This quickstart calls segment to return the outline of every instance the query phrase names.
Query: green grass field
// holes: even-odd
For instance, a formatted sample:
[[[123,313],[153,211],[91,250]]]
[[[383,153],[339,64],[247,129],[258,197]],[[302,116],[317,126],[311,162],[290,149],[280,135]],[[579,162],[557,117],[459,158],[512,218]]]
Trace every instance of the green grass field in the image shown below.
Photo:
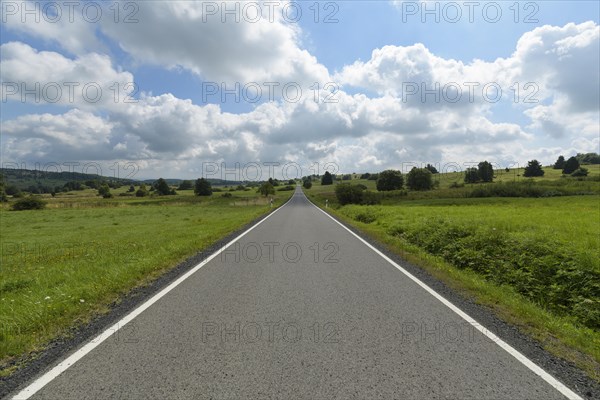
[[[452,190],[449,185],[463,175],[453,174],[439,175],[440,188],[427,192],[409,192],[399,196],[383,197],[381,205],[348,205],[340,207],[335,198],[334,185],[322,186],[316,181],[310,190],[303,190],[320,207],[329,199],[329,211],[379,241],[408,260],[422,267],[451,286],[491,308],[502,318],[518,326],[525,332],[540,340],[548,350],[577,364],[596,380],[600,378],[600,195],[529,198],[500,197],[488,198],[468,198],[464,196],[446,195]],[[598,193],[600,182],[592,180],[582,181],[561,177],[560,171],[546,169],[546,176],[535,181],[553,188],[568,184],[574,191]],[[350,183],[361,183],[375,191],[375,181],[352,179]],[[587,166],[592,177],[600,173],[599,166]],[[507,181],[514,170],[503,176]]]
[[[127,187],[111,191],[116,196],[110,200],[97,197],[95,190],[62,193],[53,198],[47,195],[48,206],[46,210],[8,211],[9,204],[4,204],[0,210],[1,233],[0,304],[0,366],[6,367],[10,361],[24,354],[41,350],[51,339],[67,334],[72,327],[89,320],[93,316],[107,311],[110,304],[133,288],[148,283],[181,261],[214,243],[223,237],[270,210],[267,199],[258,195],[255,190],[231,192],[232,197],[223,198],[219,192],[208,198],[195,197],[192,191],[180,191],[177,196],[152,197],[118,197]],[[274,205],[279,206],[289,198],[292,192],[276,192]],[[7,376],[13,368],[5,368],[2,374]]]

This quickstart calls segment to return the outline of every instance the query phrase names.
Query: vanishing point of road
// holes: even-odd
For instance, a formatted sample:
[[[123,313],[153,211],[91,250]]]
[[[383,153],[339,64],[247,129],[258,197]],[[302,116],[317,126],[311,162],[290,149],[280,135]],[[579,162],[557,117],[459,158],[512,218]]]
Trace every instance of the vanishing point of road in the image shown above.
[[[16,398],[51,399],[234,399],[243,398],[320,399],[339,398],[374,399],[550,399],[579,398],[575,394],[505,343],[477,328],[476,322],[313,205],[298,188],[288,203],[246,232],[226,248],[187,273],[109,329],[58,364],[50,367],[18,394]]]

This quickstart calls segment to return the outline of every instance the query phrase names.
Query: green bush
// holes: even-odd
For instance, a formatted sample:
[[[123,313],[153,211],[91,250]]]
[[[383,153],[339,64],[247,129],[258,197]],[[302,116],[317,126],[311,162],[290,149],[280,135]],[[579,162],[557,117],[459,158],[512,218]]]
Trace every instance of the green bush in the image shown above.
[[[33,210],[44,209],[47,203],[40,197],[31,195],[27,197],[22,198],[16,202],[12,205],[12,210],[16,211],[29,210]]]
[[[388,227],[388,234],[398,236],[430,253],[441,257],[458,268],[471,270],[500,285],[510,285],[523,295],[543,307],[560,315],[572,315],[582,324],[593,329],[600,329],[600,273],[590,259],[581,256],[561,253],[562,246],[549,238],[545,240],[512,238],[506,232],[468,225],[460,225],[442,218],[408,227],[400,223]],[[359,212],[352,217],[358,220]],[[369,218],[367,214],[359,218]]]
[[[402,188],[404,184],[404,179],[400,171],[396,170],[386,170],[378,174],[378,178],[376,183],[376,187],[378,191],[387,191],[403,189]]]
[[[276,190],[279,191],[290,191],[295,190],[295,187],[291,185],[287,185],[283,187],[282,187]]]
[[[361,204],[363,200],[364,189],[356,185],[346,183],[342,183],[335,186],[335,194],[338,201],[341,205],[352,204]]]
[[[413,167],[408,174],[407,179],[407,186],[412,190],[429,190],[433,189],[432,174],[429,169],[423,168],[419,168]]]
[[[584,177],[588,176],[588,169],[581,167],[572,172],[571,175],[573,177]]]

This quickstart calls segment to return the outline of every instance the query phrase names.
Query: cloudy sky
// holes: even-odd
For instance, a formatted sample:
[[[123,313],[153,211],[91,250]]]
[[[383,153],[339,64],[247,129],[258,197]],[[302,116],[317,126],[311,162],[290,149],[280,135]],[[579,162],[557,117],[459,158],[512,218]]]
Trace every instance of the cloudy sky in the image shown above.
[[[3,166],[72,168],[80,172],[91,165],[101,168],[104,175],[114,175],[114,166],[135,166],[135,178],[169,178],[222,177],[237,166],[251,178],[250,168],[280,177],[285,165],[287,177],[324,172],[372,172],[430,162],[440,165],[443,170],[461,168],[485,158],[501,166],[522,165],[533,157],[548,165],[559,155],[599,151],[600,41],[598,1],[474,2],[341,1],[201,2],[185,1],[117,2],[18,2],[2,0],[0,65],[2,86],[1,147]]]

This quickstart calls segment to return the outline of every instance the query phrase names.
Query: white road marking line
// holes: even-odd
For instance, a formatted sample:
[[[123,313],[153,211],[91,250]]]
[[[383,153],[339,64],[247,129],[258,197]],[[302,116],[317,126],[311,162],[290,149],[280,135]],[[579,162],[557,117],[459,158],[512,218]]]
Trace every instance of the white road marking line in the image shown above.
[[[540,367],[521,353],[505,342],[493,333],[489,331],[475,320],[413,275],[347,227],[338,221],[329,214],[316,205],[305,196],[311,204],[358,239],[408,277],[438,300],[457,314],[484,335],[490,339],[541,378],[570,400],[585,400]]]
[[[293,194],[288,201],[280,207],[252,226],[208,257],[189,271],[124,317],[116,323],[111,326],[57,365],[30,384],[13,397],[13,400],[25,400],[29,398],[90,352],[104,341],[110,337],[139,315],[188,278],[230,246],[280,210],[294,198]]]

